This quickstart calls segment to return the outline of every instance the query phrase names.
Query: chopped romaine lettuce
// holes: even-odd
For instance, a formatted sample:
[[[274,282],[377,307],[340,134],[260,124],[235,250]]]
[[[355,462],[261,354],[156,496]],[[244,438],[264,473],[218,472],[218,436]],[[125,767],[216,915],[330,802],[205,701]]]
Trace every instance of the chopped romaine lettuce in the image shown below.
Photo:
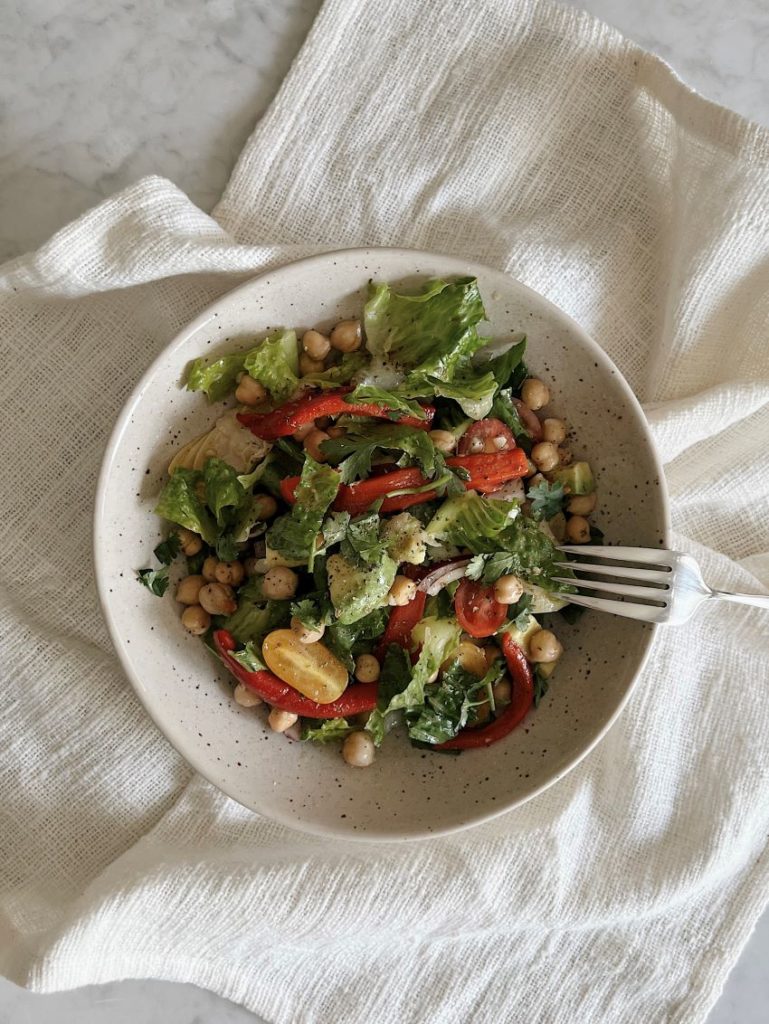
[[[450,282],[438,279],[427,282],[419,294],[405,295],[393,292],[386,283],[372,283],[363,315],[368,349],[377,359],[425,374],[432,374],[444,380],[450,380],[457,368],[487,342],[477,334],[477,324],[484,318],[485,314],[476,279],[468,277]]]
[[[217,458],[210,458],[206,463],[203,473],[207,506],[215,516],[218,526],[223,527],[232,524],[232,516],[230,510],[238,510],[247,503],[248,495],[239,480],[237,472],[228,464]]]
[[[480,364],[475,368],[480,372],[489,372],[493,373],[499,389],[506,388],[518,389],[526,374],[526,370],[523,360],[526,350],[527,340],[525,336],[518,342],[510,346],[507,351],[496,357]]]
[[[343,718],[322,720],[304,719],[302,723],[301,740],[324,744],[343,740],[354,728]]]
[[[316,386],[333,388],[348,383],[365,369],[371,359],[364,350],[350,353],[345,353],[339,363],[315,374],[303,375],[302,384],[311,384]]]
[[[284,403],[299,387],[298,370],[298,350],[296,333],[292,330],[275,332],[246,354],[243,363],[244,369],[269,392],[275,403]]]
[[[411,679],[412,667],[408,652],[402,646],[390,644],[385,653],[381,668],[378,689],[378,706],[369,717],[366,728],[371,734],[376,746],[380,746],[387,731],[387,718],[389,705],[396,696],[405,691]]]
[[[491,409],[491,416],[504,422],[512,432],[519,444],[530,441],[531,436],[524,424],[512,400],[513,396],[509,389],[503,389],[494,398]]]
[[[307,454],[296,494],[296,502],[291,511],[275,520],[267,533],[267,545],[288,559],[305,561],[311,571],[316,551],[317,538],[324,518],[337,493],[340,481],[339,475],[333,468],[316,462]]]
[[[256,602],[248,597],[242,588],[238,595],[239,601],[238,610],[229,616],[217,621],[217,626],[230,632],[239,643],[244,644],[253,643],[260,651],[263,638],[271,631],[289,625],[290,613],[290,601],[278,601]]]
[[[223,400],[236,386],[238,376],[243,372],[245,353],[236,353],[224,356],[208,364],[201,358],[196,359],[191,363],[187,373],[186,384],[187,389],[191,391],[203,391],[211,404]]]
[[[382,607],[374,610],[352,624],[344,624],[338,621],[331,621],[324,634],[323,642],[332,652],[352,673],[354,666],[354,659],[358,654],[370,653],[374,641],[378,639],[385,630],[388,619],[388,608]]]
[[[432,544],[448,543],[475,553],[493,550],[499,547],[498,537],[518,513],[518,504],[485,498],[471,491],[448,499],[438,510],[426,529],[427,541]]]
[[[385,553],[378,564],[362,568],[353,564],[341,554],[335,554],[328,557],[326,564],[330,596],[340,623],[349,624],[357,622],[375,609],[385,605],[388,593],[397,572],[397,563]]]
[[[214,545],[218,538],[217,524],[206,507],[201,492],[205,493],[203,472],[186,469],[177,469],[171,476],[159,498],[155,513],[165,519],[182,526],[198,534],[210,545]]]
[[[437,377],[428,374],[423,378],[436,396],[455,400],[467,417],[477,420],[487,417],[491,411],[497,386],[493,373],[488,372],[481,375],[468,369],[460,369],[455,374],[451,381],[443,381]],[[407,388],[412,386],[418,391],[419,385],[407,383]]]

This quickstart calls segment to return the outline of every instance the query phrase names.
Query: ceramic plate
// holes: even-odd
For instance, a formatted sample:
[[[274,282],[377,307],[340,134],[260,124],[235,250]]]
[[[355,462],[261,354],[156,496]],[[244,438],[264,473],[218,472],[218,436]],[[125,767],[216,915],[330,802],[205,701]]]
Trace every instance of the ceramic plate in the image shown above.
[[[576,455],[588,458],[597,476],[599,511],[595,519],[610,541],[653,546],[665,545],[668,517],[661,471],[641,409],[617,368],[576,323],[540,295],[500,272],[455,258],[399,249],[361,249],[322,254],[267,273],[230,292],[192,322],[153,363],[128,400],[108,445],[99,482],[95,518],[95,559],[100,598],[117,653],[143,704],[166,737],[196,770],[234,799],[260,813],[301,830],[352,838],[407,839],[459,830],[515,807],[557,781],[595,745],[621,710],[649,652],[655,628],[633,621],[587,612],[576,627],[558,626],[566,651],[541,706],[504,741],[488,749],[447,756],[412,748],[403,736],[391,736],[372,767],[364,770],[346,767],[337,748],[296,743],[268,731],[262,709],[240,709],[231,699],[231,680],[197,639],[184,633],[172,591],[161,601],[137,584],[134,570],[152,563],[152,549],[161,538],[161,523],[152,513],[170,458],[179,445],[205,430],[221,412],[181,387],[185,366],[196,356],[212,357],[245,347],[256,337],[282,326],[302,329],[360,315],[367,283],[372,278],[410,287],[431,276],[477,275],[494,338],[525,330],[529,340],[527,360],[532,371],[550,383],[553,397],[548,412],[565,417],[577,433]]]

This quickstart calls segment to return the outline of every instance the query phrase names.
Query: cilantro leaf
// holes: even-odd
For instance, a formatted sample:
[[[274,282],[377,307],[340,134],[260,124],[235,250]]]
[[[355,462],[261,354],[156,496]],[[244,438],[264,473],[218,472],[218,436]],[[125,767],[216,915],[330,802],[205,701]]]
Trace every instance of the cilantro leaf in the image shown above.
[[[158,561],[165,565],[170,565],[179,553],[181,546],[181,541],[178,532],[171,532],[167,538],[156,546],[153,552]]]
[[[321,442],[321,449],[332,464],[341,464],[342,483],[369,476],[373,453],[378,449],[395,452],[406,456],[421,467],[428,477],[435,475],[437,450],[427,431],[398,424],[375,424],[357,423],[351,425],[343,436]]]
[[[508,619],[514,624],[516,628],[523,631],[527,628],[532,612],[533,599],[532,595],[528,593],[524,593],[517,603],[508,607]]]
[[[424,409],[415,401],[398,392],[367,385],[358,385],[353,392],[345,397],[345,401],[350,404],[363,403],[372,403],[382,405],[391,410],[393,414],[402,414],[416,417],[423,420],[427,418]]]
[[[532,513],[545,519],[550,519],[562,510],[566,497],[563,483],[556,481],[551,483],[546,480],[542,481],[529,489],[526,496],[531,502],[531,509]]]
[[[363,566],[378,564],[386,552],[386,546],[379,536],[380,519],[376,512],[369,512],[350,520],[344,539],[341,544],[341,552],[349,562]]]
[[[538,665],[534,672],[534,696],[533,701],[535,709],[549,690],[549,679],[542,674]]]
[[[154,570],[149,568],[142,569],[137,571],[137,575],[138,581],[148,589],[152,593],[157,596],[162,597],[167,590],[170,583],[167,566],[158,570]]]

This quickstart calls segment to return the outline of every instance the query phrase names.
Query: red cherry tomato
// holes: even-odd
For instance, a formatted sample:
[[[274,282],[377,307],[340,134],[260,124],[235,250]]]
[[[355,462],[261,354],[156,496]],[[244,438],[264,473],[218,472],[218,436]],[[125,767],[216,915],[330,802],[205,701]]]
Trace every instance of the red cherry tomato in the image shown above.
[[[512,400],[523,424],[530,434],[532,439],[535,443],[542,440],[543,432],[541,422],[535,412],[530,409],[519,398],[513,398]]]
[[[463,579],[458,588],[455,597],[455,608],[458,622],[465,631],[475,638],[481,638],[493,635],[505,620],[508,606],[495,600],[493,587],[468,579]]]
[[[516,447],[514,435],[502,421],[494,418],[488,418],[473,423],[461,437],[459,441],[457,450],[459,455],[474,454],[495,454],[501,451],[510,450]]]

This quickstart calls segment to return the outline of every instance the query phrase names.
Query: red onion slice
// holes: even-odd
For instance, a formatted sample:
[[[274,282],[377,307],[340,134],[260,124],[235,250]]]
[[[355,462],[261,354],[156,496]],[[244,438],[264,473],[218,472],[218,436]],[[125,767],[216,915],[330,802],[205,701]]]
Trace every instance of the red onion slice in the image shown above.
[[[425,592],[431,596],[435,596],[448,584],[464,577],[470,558],[466,557],[453,560],[435,568],[424,576],[418,585],[418,589]]]

